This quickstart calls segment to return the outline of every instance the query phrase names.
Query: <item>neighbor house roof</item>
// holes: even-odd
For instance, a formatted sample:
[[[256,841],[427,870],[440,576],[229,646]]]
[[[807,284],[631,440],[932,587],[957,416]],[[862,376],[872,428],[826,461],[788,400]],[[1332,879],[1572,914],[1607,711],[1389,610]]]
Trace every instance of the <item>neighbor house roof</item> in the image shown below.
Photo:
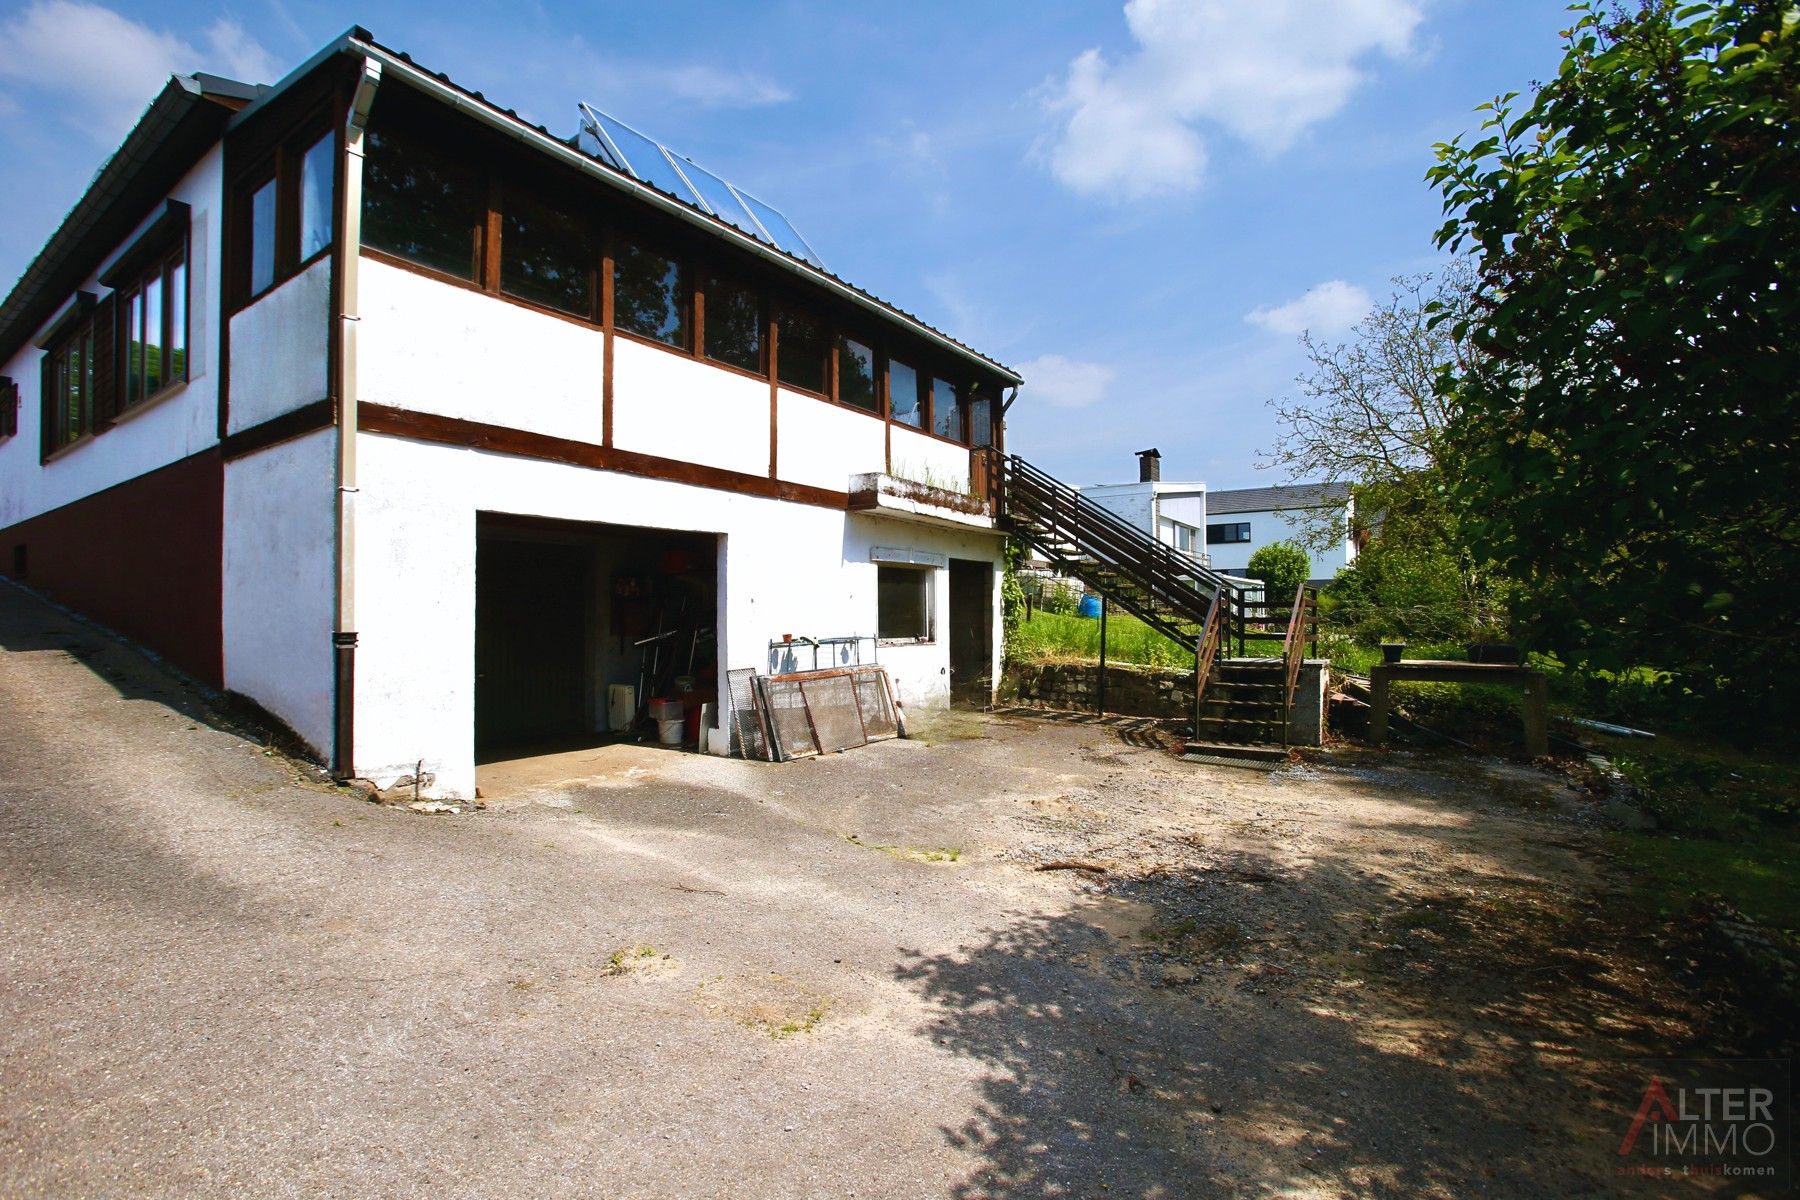
[[[1209,492],[1207,496],[1207,516],[1240,513],[1315,508],[1344,504],[1351,498],[1351,487],[1345,483],[1312,483],[1259,488],[1241,489]]]

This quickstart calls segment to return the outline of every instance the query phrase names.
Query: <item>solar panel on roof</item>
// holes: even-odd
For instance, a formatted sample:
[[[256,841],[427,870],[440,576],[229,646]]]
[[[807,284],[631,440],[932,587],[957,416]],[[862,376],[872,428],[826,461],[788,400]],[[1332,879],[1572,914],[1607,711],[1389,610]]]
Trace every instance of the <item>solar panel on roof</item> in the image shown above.
[[[586,103],[579,104],[582,119],[580,146],[612,166],[664,192],[716,216],[753,237],[823,268],[823,263],[802,236],[778,210],[636,130]]]

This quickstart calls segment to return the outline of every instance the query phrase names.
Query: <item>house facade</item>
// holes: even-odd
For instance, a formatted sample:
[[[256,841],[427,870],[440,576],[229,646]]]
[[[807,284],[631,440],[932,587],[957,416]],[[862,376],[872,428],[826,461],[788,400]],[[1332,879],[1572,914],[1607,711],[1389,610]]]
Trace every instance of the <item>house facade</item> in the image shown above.
[[[1164,543],[1207,563],[1204,535],[1207,507],[1207,491],[1205,482],[1163,481],[1160,475],[1160,452],[1153,448],[1139,453],[1139,478],[1136,482],[1088,485],[1080,489],[1083,494]]]
[[[1306,548],[1311,564],[1311,583],[1326,584],[1345,566],[1355,561],[1358,545],[1354,525],[1354,497],[1348,484],[1297,484],[1273,487],[1214,491],[1208,497],[1204,524],[1208,553],[1215,568],[1231,575],[1244,575],[1251,555],[1266,545],[1289,540]],[[1327,521],[1339,531],[1329,550],[1318,550],[1308,540]]]
[[[386,783],[422,770],[439,796],[473,796],[478,758],[617,730],[620,690],[713,699],[727,727],[728,670],[782,671],[857,657],[886,666],[907,705],[990,698],[998,667],[1003,543],[982,490],[1015,373],[829,273],[739,192],[742,210],[549,133],[352,30],[272,88],[201,76],[172,79],[0,308],[0,571],[132,636],[202,681],[248,697],[284,722],[338,773]]]

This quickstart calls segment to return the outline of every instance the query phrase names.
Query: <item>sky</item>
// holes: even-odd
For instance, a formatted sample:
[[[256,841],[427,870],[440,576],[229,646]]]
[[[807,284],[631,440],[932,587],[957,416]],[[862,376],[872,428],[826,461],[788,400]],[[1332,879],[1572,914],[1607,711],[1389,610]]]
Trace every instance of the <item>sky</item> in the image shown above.
[[[1270,401],[1293,394],[1303,330],[1328,343],[1341,340],[1397,277],[1442,265],[1431,238],[1443,214],[1425,179],[1434,144],[1478,127],[1475,106],[1555,73],[1566,0],[1193,0],[942,2],[615,3],[257,0],[226,4],[0,0],[0,179],[8,183],[0,230],[0,278],[15,280],[171,72],[203,71],[271,83],[351,25],[560,134],[572,134],[585,99],[780,207],[835,272],[1020,371],[1027,383],[1009,414],[1008,448],[1076,485],[1136,478],[1136,450],[1159,447],[1165,479],[1201,481],[1216,489],[1292,482],[1258,464],[1277,434]]]

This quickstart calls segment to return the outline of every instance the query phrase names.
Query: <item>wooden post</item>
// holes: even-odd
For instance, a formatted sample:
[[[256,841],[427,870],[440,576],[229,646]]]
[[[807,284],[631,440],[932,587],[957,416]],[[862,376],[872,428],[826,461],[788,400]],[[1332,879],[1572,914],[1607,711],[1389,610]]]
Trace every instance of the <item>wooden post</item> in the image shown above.
[[[1387,672],[1380,663],[1371,667],[1371,706],[1369,730],[1371,743],[1377,746],[1385,745],[1387,738],[1389,694],[1389,680]]]
[[[1528,757],[1535,758],[1543,757],[1549,754],[1547,727],[1547,680],[1542,672],[1533,671],[1525,677],[1523,701],[1524,735],[1524,748]]]
[[[1203,625],[1201,634],[1196,643],[1193,689],[1193,714],[1191,738],[1198,741],[1201,727],[1202,698],[1201,666],[1207,643],[1207,627]]]
[[[1106,597],[1103,592],[1100,596],[1099,659],[1097,698],[1097,711],[1103,715],[1106,710],[1107,664],[1107,612],[1108,606]]]

